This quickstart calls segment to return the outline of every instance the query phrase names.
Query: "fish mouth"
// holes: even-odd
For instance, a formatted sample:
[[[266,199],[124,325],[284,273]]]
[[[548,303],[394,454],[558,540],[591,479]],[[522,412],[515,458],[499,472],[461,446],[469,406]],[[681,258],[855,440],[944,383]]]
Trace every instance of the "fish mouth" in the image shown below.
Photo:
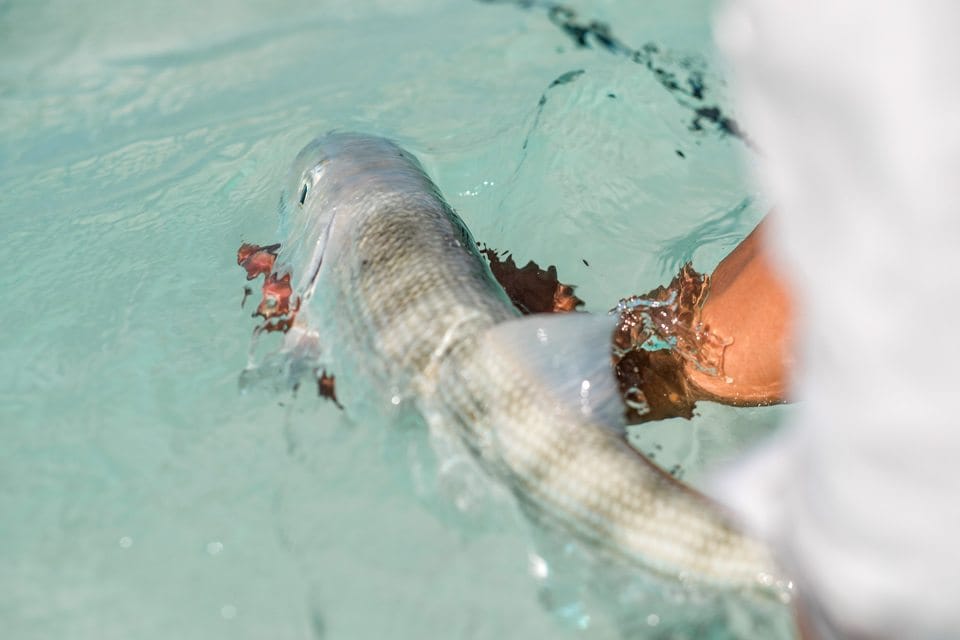
[[[336,214],[332,213],[330,219],[318,239],[316,243],[312,258],[308,266],[308,274],[307,279],[300,294],[303,300],[308,300],[313,294],[321,276],[321,270],[329,241]]]

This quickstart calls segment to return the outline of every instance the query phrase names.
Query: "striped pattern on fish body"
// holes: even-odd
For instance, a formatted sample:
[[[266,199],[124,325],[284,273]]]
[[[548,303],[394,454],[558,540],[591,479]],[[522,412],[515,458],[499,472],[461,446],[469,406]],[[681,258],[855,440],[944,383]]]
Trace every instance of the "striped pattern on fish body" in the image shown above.
[[[776,568],[765,546],[739,533],[714,505],[657,467],[629,445],[620,433],[566,408],[559,409],[549,390],[511,353],[510,344],[499,341],[496,330],[476,340],[480,344],[472,349],[468,345],[447,363],[451,376],[440,390],[451,421],[476,440],[487,442],[488,463],[512,488],[533,518],[568,529],[608,555],[637,562],[662,575],[684,575],[711,585],[765,589],[776,580]]]
[[[459,439],[488,473],[509,487],[527,513],[545,525],[561,529],[590,547],[664,575],[765,592],[778,572],[764,547],[738,532],[714,505],[667,474],[630,447],[616,427],[622,410],[609,359],[613,320],[582,313],[520,318],[478,254],[470,234],[412,155],[387,140],[351,134],[333,134],[309,144],[297,159],[284,206],[284,226],[292,238],[278,255],[278,269],[291,271],[305,303],[297,317],[297,330],[287,335],[292,351],[303,336],[319,334],[324,363],[329,363],[344,386],[404,395],[432,426]]]
[[[296,324],[308,331],[320,326],[326,337],[323,347],[337,364],[347,361],[361,369],[359,383],[398,390],[407,398],[418,393],[411,385],[429,383],[424,373],[436,359],[435,351],[445,342],[456,341],[458,333],[475,333],[519,315],[485,266],[469,233],[412,156],[383,139],[340,134],[316,141],[302,151],[289,194],[299,194],[306,179],[309,185],[303,206],[286,197],[284,225],[319,239],[286,243],[277,258],[277,271],[287,270],[296,274],[294,288],[303,292],[304,303]],[[330,222],[319,226],[313,222],[318,219]]]

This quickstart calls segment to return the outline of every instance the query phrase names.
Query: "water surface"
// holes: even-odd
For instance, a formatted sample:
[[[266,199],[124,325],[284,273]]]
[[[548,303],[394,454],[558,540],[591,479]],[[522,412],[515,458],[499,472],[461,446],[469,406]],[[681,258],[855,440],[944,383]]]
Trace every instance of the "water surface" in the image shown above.
[[[606,310],[622,297],[666,282],[685,259],[709,270],[763,215],[738,169],[745,140],[720,124],[733,115],[709,37],[709,2],[569,2],[576,13],[551,16],[546,5],[418,0],[92,2],[8,0],[0,4],[0,232],[6,251],[0,286],[5,315],[0,340],[0,621],[4,638],[532,638],[563,634],[538,603],[535,585],[526,574],[528,537],[509,515],[466,518],[432,494],[422,438],[398,428],[353,423],[313,394],[238,393],[252,323],[239,305],[243,282],[233,254],[242,240],[273,241],[281,179],[301,145],[334,127],[389,135],[414,150],[479,240],[544,264],[555,264],[592,310]],[[637,433],[638,443],[668,463],[682,462],[693,480],[705,458],[720,458],[777,419],[775,410],[742,411],[704,405],[698,419],[658,424]],[[605,22],[623,50],[581,28],[593,21]],[[690,77],[702,79],[702,97],[691,97]],[[600,623],[586,632],[591,637],[610,637]],[[630,56],[651,42],[647,59]]]

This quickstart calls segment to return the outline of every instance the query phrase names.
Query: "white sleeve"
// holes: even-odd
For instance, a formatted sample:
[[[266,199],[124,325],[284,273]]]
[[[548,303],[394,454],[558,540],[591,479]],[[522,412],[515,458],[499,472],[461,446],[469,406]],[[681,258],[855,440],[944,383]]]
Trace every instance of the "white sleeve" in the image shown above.
[[[777,210],[770,233],[782,268],[795,290],[800,327],[794,395],[800,402],[787,430],[723,477],[716,495],[739,511],[747,523],[768,538],[828,616],[849,631],[885,638],[960,637],[960,301],[960,4],[953,0],[914,3],[883,0],[732,0],[717,17],[716,39],[733,66],[740,121],[760,150],[755,174]]]

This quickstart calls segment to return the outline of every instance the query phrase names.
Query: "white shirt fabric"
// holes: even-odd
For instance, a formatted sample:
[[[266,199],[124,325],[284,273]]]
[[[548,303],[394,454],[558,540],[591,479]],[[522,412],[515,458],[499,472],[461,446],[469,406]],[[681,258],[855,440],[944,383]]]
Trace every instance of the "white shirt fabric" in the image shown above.
[[[777,210],[771,231],[775,254],[795,291],[799,320],[798,368],[794,380],[795,416],[786,431],[722,479],[716,495],[740,512],[746,523],[773,543],[802,586],[835,624],[851,633],[881,638],[960,638],[960,262],[960,2],[894,2],[886,0],[732,0],[716,18],[717,41],[733,66],[739,121],[761,151],[756,176]]]

